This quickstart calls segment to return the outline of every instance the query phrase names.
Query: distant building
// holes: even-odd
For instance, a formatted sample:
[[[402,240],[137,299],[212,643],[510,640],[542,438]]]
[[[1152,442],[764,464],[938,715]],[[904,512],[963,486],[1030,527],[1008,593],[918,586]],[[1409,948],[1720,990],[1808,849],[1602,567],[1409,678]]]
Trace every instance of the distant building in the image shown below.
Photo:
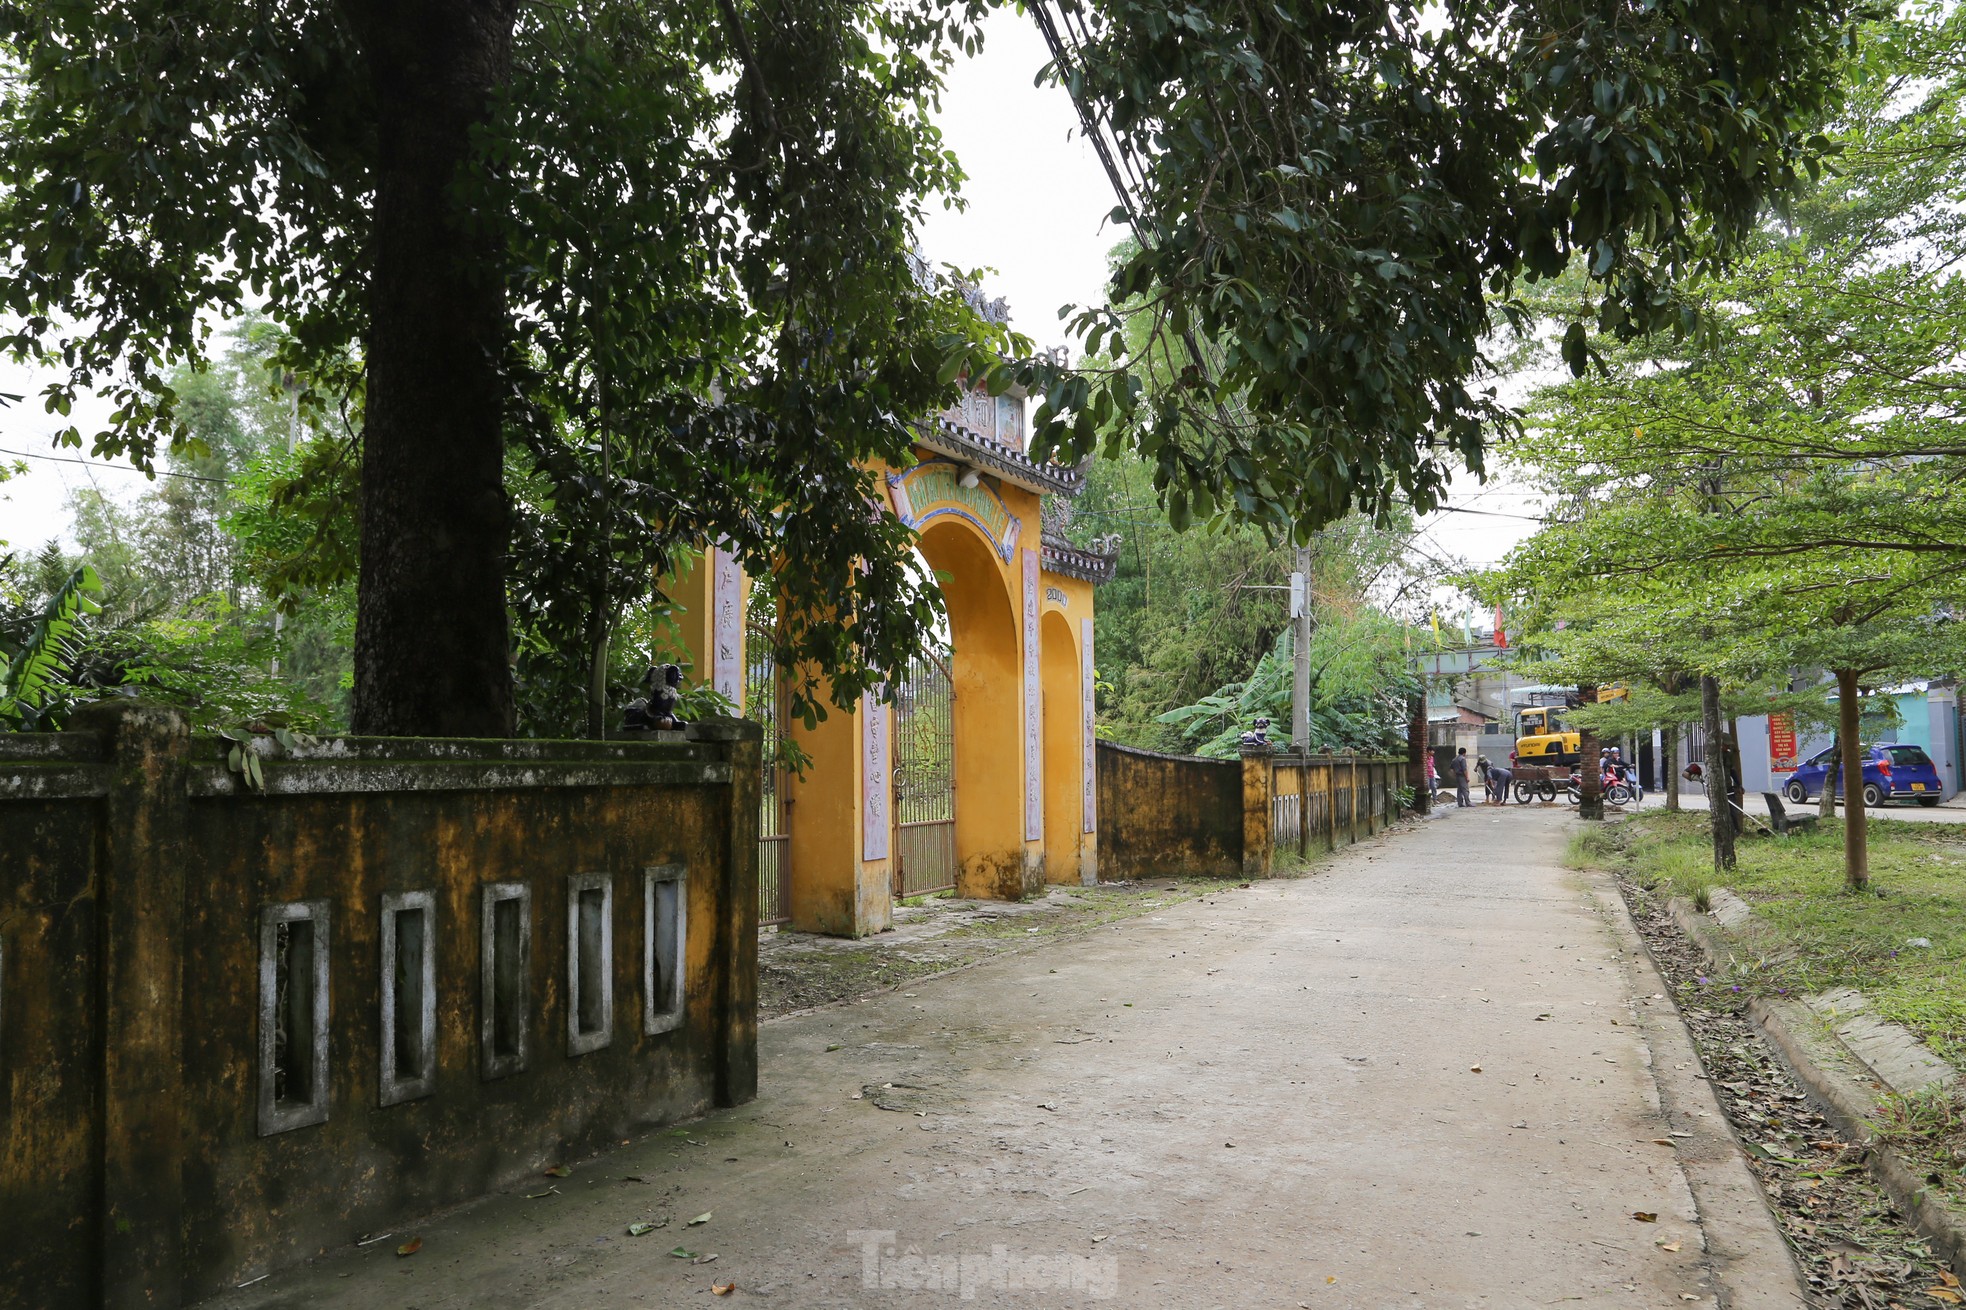
[[[1415,652],[1415,668],[1426,679],[1429,743],[1439,766],[1463,747],[1471,757],[1484,754],[1492,761],[1506,761],[1515,743],[1515,727],[1510,694],[1539,680],[1497,665],[1508,652],[1494,643],[1492,633],[1476,632],[1472,643]]]
[[[1863,696],[1859,735],[1865,746],[1886,743],[1920,746],[1930,756],[1938,772],[1944,797],[1950,798],[1961,790],[1962,730],[1957,684],[1951,679],[1914,681]],[[1794,734],[1795,752],[1778,758],[1770,743],[1786,746],[1787,737],[1771,733],[1768,715],[1740,718],[1743,783],[1749,792],[1780,790],[1796,766],[1835,744],[1832,733]]]

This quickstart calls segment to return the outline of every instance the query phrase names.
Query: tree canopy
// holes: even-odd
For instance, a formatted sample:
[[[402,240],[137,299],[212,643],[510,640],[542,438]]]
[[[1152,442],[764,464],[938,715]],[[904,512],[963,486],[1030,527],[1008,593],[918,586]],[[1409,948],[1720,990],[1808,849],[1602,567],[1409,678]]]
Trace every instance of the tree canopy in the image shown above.
[[[1725,256],[1816,161],[1810,129],[1849,37],[1850,0],[1324,6],[1065,0],[1067,42],[1056,70],[1138,175],[1129,212],[1140,245],[1114,274],[1115,301],[1144,305],[1155,329],[1106,368],[1072,372],[977,318],[954,280],[923,277],[908,249],[919,216],[961,179],[930,120],[945,67],[975,43],[986,0],[721,0],[716,6],[588,0],[570,9],[488,0],[124,0],[95,6],[32,0],[0,10],[0,301],[13,354],[55,372],[42,403],[64,415],[87,389],[116,405],[103,430],[63,438],[145,463],[190,435],[173,371],[211,364],[213,317],[260,311],[280,330],[279,372],[301,409],[342,446],[302,467],[282,502],[321,514],[295,575],[319,585],[358,574],[353,722],[362,731],[503,734],[514,726],[511,609],[551,638],[558,660],[600,685],[619,615],[684,544],[720,539],[784,591],[776,640],[801,707],[848,700],[897,671],[933,628],[935,603],[899,524],[868,512],[871,461],[906,462],[915,423],[970,379],[1037,386],[1036,452],[1139,451],[1177,528],[1220,507],[1234,520],[1299,539],[1348,510],[1430,509],[1452,459],[1480,466],[1483,440],[1510,416],[1482,382],[1482,343],[1520,284],[1587,261],[1586,317],[1615,338],[1689,321],[1679,283]],[[1088,353],[1108,347],[1119,320],[1101,309],[1077,320]],[[1181,385],[1146,392],[1143,372],[1157,359]],[[509,464],[527,485],[515,520]]]
[[[1072,454],[1132,447],[1153,461],[1164,503],[1176,524],[1216,509],[1297,540],[1352,508],[1382,516],[1400,502],[1431,511],[1457,462],[1481,470],[1486,443],[1515,422],[1490,385],[1485,347],[1499,324],[1524,320],[1518,289],[1580,267],[1563,353],[1581,373],[1591,329],[1617,341],[1693,325],[1697,306],[1683,294],[1689,278],[1716,269],[1819,163],[1827,143],[1813,128],[1831,101],[1860,5],[1731,1],[1638,6],[1584,2],[1249,6],[1220,0],[1063,0],[1057,73],[1108,133],[1134,199],[1114,215],[1137,226],[1138,248],[1113,274],[1111,303],[1148,307],[1155,329],[1108,368],[1054,384],[1035,426],[1041,440]],[[1119,310],[1089,310],[1075,319],[1091,352],[1133,336]],[[1169,364],[1185,385],[1152,392],[1143,375]]]
[[[102,431],[66,430],[62,439],[144,464],[193,436],[172,370],[212,363],[211,318],[257,310],[282,332],[278,365],[301,408],[344,447],[305,471],[319,486],[295,505],[356,510],[326,525],[360,539],[309,543],[332,575],[361,570],[355,718],[368,731],[506,732],[512,723],[506,602],[575,634],[649,588],[678,545],[720,538],[786,590],[782,665],[825,670],[833,697],[847,701],[919,646],[934,610],[898,523],[867,514],[871,460],[907,461],[915,419],[955,395],[942,361],[966,342],[1013,345],[971,312],[953,281],[923,277],[909,250],[922,207],[961,177],[928,118],[943,67],[973,41],[980,6],[946,0],[844,0],[795,6],[584,3],[574,10],[428,0],[401,5],[133,0],[107,6],[25,3],[0,15],[8,76],[0,97],[0,243],[12,351],[54,373],[42,403],[63,415],[88,388],[116,402]],[[504,581],[514,525],[504,484],[507,460],[517,462],[550,526],[519,524],[514,587]]]
[[[1762,695],[1834,673],[1841,690],[1844,755],[1854,755],[1855,697],[1861,688],[1966,670],[1966,646],[1953,612],[1959,567],[1966,558],[1966,503],[1958,478],[1959,336],[1966,327],[1957,208],[1966,197],[1966,148],[1958,131],[1966,21],[1957,9],[1931,8],[1880,25],[1846,68],[1846,90],[1833,123],[1841,171],[1809,189],[1791,212],[1766,222],[1739,263],[1698,288],[1702,330],[1681,340],[1597,344],[1598,370],[1540,393],[1529,409],[1530,440],[1513,451],[1553,495],[1554,518],[1483,584],[1489,595],[1517,604],[1531,644],[1554,648],[1601,677],[1633,677],[1671,694],[1695,677]],[[1861,823],[1852,823],[1851,881],[1862,882]]]

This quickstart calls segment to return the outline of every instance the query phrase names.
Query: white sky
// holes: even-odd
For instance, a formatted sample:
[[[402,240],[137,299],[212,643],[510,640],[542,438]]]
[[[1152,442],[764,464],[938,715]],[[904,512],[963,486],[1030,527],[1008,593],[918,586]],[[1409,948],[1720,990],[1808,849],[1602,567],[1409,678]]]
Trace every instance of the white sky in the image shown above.
[[[1071,101],[1060,89],[1032,84],[1048,53],[1031,19],[1005,7],[987,19],[984,52],[951,71],[940,126],[970,178],[964,189],[967,211],[936,211],[922,233],[922,248],[931,261],[988,270],[987,291],[1008,298],[1014,326],[1042,347],[1066,343],[1057,311],[1061,305],[1099,303],[1103,297],[1107,253],[1122,234],[1105,221],[1116,202],[1095,154],[1080,137]],[[92,486],[132,499],[150,484],[127,464],[107,470],[30,458],[28,474],[0,485],[0,539],[16,550],[31,550],[67,529],[65,500],[72,488]],[[1492,482],[1484,488],[1468,477],[1451,502],[1486,514],[1440,514],[1427,521],[1418,549],[1478,565],[1494,563],[1537,525],[1489,514],[1534,514],[1535,502],[1517,485]],[[25,400],[0,410],[0,450],[77,457],[87,452],[51,451],[49,437],[63,422],[42,412],[33,380],[16,367],[0,364],[0,392],[28,392]],[[86,433],[103,408],[92,405],[74,416]]]

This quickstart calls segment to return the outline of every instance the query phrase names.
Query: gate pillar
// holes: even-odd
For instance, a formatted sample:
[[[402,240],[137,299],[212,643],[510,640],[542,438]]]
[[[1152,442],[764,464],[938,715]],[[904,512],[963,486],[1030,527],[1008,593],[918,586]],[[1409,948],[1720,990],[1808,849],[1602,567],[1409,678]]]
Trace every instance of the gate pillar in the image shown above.
[[[829,706],[827,717],[810,729],[796,722],[787,725],[791,737],[810,759],[802,775],[788,778],[790,850],[792,869],[790,917],[794,929],[857,938],[892,927],[891,825],[892,711],[867,695],[850,712]]]

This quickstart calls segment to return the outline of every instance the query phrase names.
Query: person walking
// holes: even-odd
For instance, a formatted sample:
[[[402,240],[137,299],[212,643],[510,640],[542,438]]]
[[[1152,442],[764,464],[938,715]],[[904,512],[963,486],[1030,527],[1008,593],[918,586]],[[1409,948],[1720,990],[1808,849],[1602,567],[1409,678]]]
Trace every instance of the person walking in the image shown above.
[[[1462,747],[1450,762],[1450,770],[1455,786],[1457,807],[1471,807],[1470,786],[1470,768],[1466,748]]]

